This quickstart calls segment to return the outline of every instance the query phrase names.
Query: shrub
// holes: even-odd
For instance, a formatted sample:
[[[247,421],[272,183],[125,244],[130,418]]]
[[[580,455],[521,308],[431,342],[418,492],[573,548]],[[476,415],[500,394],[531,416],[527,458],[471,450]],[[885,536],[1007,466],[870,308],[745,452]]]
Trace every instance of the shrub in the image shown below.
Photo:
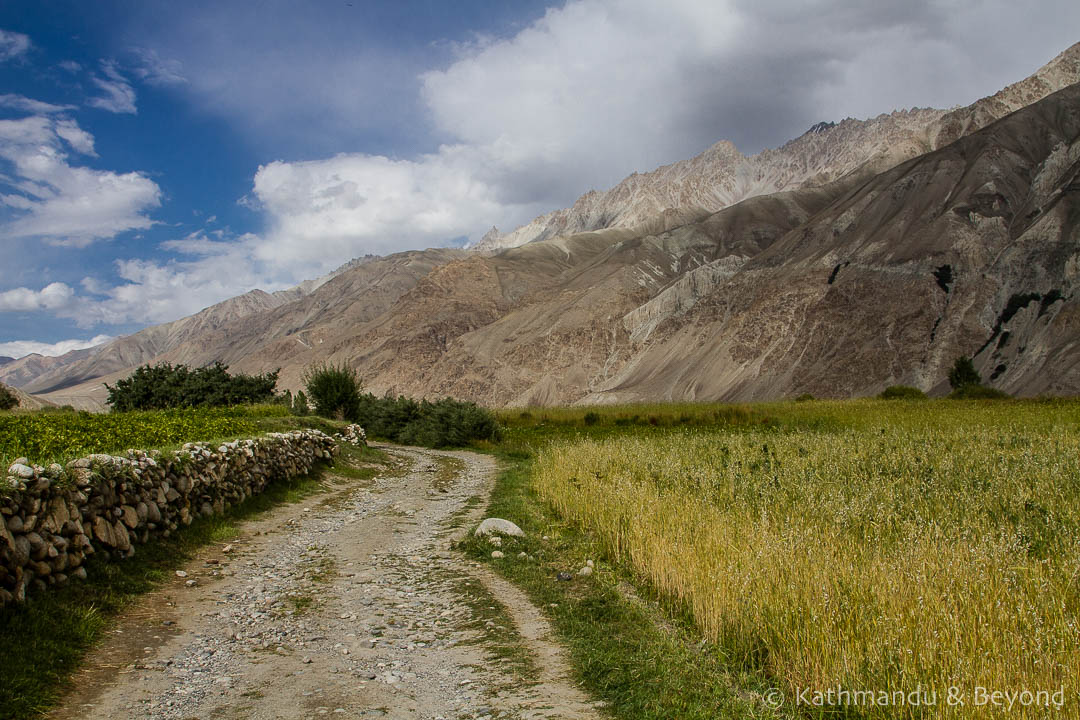
[[[591,411],[586,413],[583,417],[583,421],[586,426],[591,426],[597,424],[601,419],[599,414]]]
[[[199,407],[217,407],[268,402],[273,400],[278,371],[261,375],[228,374],[226,365],[219,362],[209,366],[193,370],[182,364],[174,366],[168,363],[141,366],[128,378],[117,381],[115,386],[105,385],[109,393],[107,403],[116,411],[148,410]]]
[[[953,366],[948,375],[948,380],[953,390],[958,390],[969,385],[980,385],[982,381],[981,377],[975,368],[971,358],[961,356],[956,359]]]
[[[953,399],[1006,399],[1011,397],[1008,394],[995,388],[979,384],[969,384],[956,389],[948,396]]]
[[[459,447],[475,440],[497,440],[500,432],[497,421],[491,412],[472,403],[447,398],[433,402],[412,400],[403,396],[378,398],[370,393],[360,396],[358,419],[370,436],[384,438],[395,442],[433,447]]]
[[[292,414],[299,416],[307,416],[310,412],[310,408],[308,403],[306,394],[302,391],[298,391],[292,400],[291,407]]]
[[[359,420],[360,398],[362,383],[356,371],[343,363],[341,365],[325,364],[311,367],[304,373],[303,381],[316,413],[325,417],[353,421]]]
[[[877,396],[881,399],[920,400],[927,399],[927,395],[921,390],[915,387],[898,385],[888,387]]]
[[[795,402],[803,402],[812,401],[816,399],[812,394],[808,393],[803,393],[795,398]]]
[[[19,406],[19,399],[4,385],[0,384],[0,410],[9,410]]]

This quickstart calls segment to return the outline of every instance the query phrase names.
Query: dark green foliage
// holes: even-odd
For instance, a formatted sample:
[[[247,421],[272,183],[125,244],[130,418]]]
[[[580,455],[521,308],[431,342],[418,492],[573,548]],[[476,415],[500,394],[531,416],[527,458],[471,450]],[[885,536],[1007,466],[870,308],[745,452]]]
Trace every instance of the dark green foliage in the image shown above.
[[[882,399],[919,400],[923,400],[927,399],[927,395],[919,389],[911,386],[894,385],[886,388],[878,397]]]
[[[951,393],[948,398],[957,399],[967,399],[986,400],[1007,399],[1011,397],[1007,394],[997,389],[979,384],[969,384],[956,389]]]
[[[815,400],[815,398],[812,394],[808,393],[803,393],[795,398],[795,402],[806,402]]]
[[[494,441],[499,438],[499,426],[492,412],[473,403],[446,398],[435,402],[413,400],[403,396],[378,398],[370,393],[359,397],[359,410],[357,420],[370,435],[399,443],[432,447],[461,447],[475,440]]]
[[[0,410],[9,410],[18,406],[19,404],[18,398],[4,385],[0,384]]]
[[[298,391],[296,395],[292,400],[291,407],[291,411],[294,415],[301,416],[307,416],[310,412],[310,407],[309,407],[306,394],[302,391]]]
[[[118,381],[115,386],[106,386],[109,392],[108,403],[114,411],[153,410],[200,407],[217,407],[268,402],[273,401],[278,371],[261,375],[228,374],[226,366],[219,362],[209,366],[193,370],[182,364],[174,366],[168,363],[140,366],[130,377]]]
[[[597,424],[601,419],[600,414],[591,411],[586,413],[583,417],[583,421],[585,425],[590,426]]]
[[[343,420],[355,421],[359,419],[360,396],[362,384],[357,372],[343,363],[341,365],[325,364],[311,367],[304,374],[303,381],[316,413],[325,417]]]
[[[955,390],[959,390],[970,385],[981,385],[981,377],[975,368],[971,358],[961,356],[956,359],[952,368],[949,373],[948,378],[951,387]]]

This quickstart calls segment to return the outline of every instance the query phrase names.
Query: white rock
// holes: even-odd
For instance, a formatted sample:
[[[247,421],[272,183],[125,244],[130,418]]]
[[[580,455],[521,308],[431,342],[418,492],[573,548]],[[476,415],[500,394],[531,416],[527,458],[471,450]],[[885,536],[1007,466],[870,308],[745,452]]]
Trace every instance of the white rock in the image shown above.
[[[492,551],[491,556],[491,557],[496,559],[504,557],[504,553],[500,551],[496,550],[497,551]]]
[[[30,466],[20,463],[13,463],[8,470],[8,474],[14,476],[24,479],[29,479],[34,477],[34,470]]]
[[[517,525],[510,521],[499,518],[486,518],[479,526],[474,533],[478,536],[485,536],[497,534],[518,537],[523,537],[524,533]]]
[[[585,566],[579,570],[578,574],[582,576],[590,576],[593,572],[593,568],[589,566]]]

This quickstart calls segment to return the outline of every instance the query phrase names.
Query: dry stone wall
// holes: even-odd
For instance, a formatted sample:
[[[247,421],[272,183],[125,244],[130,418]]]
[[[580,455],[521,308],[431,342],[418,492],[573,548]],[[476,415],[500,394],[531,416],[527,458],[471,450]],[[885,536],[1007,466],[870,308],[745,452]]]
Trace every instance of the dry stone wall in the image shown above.
[[[105,553],[110,559],[134,555],[136,545],[167,535],[199,516],[222,513],[228,507],[264,490],[271,481],[295,477],[309,472],[317,461],[332,458],[338,451],[336,439],[318,430],[298,430],[220,444],[188,443],[179,451],[167,453],[130,450],[123,456],[97,454],[75,460],[66,465],[34,466],[21,458],[9,467],[6,482],[0,477],[0,593],[0,605],[25,600],[27,589],[63,584],[73,577],[86,578],[85,561],[93,553]],[[349,427],[341,441],[363,444],[362,429]]]

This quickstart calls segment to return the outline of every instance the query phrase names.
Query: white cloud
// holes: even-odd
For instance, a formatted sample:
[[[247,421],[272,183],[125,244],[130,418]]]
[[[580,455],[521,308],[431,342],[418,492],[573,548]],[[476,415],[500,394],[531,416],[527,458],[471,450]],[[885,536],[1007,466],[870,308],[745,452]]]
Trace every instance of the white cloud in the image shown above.
[[[90,277],[83,281],[83,288],[98,297],[84,297],[56,314],[75,320],[80,327],[136,322],[159,323],[171,321],[197,312],[213,304],[244,293],[256,287],[269,291],[283,289],[296,283],[291,277],[255,257],[258,238],[247,234],[228,242],[216,242],[198,234],[170,243],[170,248],[192,254],[194,259],[161,262],[141,259],[116,261],[117,273],[124,282],[108,288]]]
[[[260,167],[255,177],[254,195],[272,220],[270,231],[255,250],[257,258],[269,263],[319,273],[366,252],[387,253],[407,248],[439,246],[452,239],[469,234],[506,210],[496,199],[497,189],[483,181],[468,162],[459,162],[459,156],[452,148],[414,162],[360,154],[340,155],[329,160],[299,163],[276,162]],[[517,215],[523,219],[538,207],[519,207]]]
[[[0,195],[0,238],[40,237],[55,245],[83,247],[97,239],[109,238],[128,230],[149,228],[153,223],[145,213],[160,205],[161,192],[157,184],[139,172],[119,173],[70,165],[67,150],[91,156],[95,154],[93,137],[70,119],[32,116],[15,120],[0,120],[0,158],[11,164],[13,177],[0,177],[0,186],[6,185],[15,192]]]
[[[62,311],[73,303],[74,295],[74,290],[64,283],[54,282],[37,291],[22,287],[0,292],[0,312],[45,310],[52,311]]]
[[[101,67],[104,77],[97,75],[91,77],[91,80],[104,94],[88,100],[88,105],[111,112],[121,114],[137,114],[135,91],[128,81],[119,71],[114,61],[103,61]]]
[[[9,108],[26,112],[33,114],[47,114],[65,112],[74,110],[76,106],[70,105],[57,105],[14,94],[2,94],[0,97],[0,107]]]
[[[112,335],[98,335],[87,340],[72,339],[60,341],[55,343],[45,343],[34,341],[24,340],[0,342],[0,356],[19,358],[32,354],[37,354],[47,356],[60,356],[75,350],[79,350],[100,345],[115,339]]]
[[[31,41],[27,35],[11,31],[0,29],[0,63],[17,57],[27,52],[31,46]]]
[[[252,194],[271,222],[260,257],[291,263],[311,263],[323,256],[332,264],[364,252],[381,252],[443,243],[463,234],[475,240],[494,223],[507,230],[541,212],[567,205],[588,188],[608,188],[630,173],[692,156],[718,140],[728,138],[748,154],[796,137],[815,121],[876,114],[913,105],[947,106],[971,101],[1029,73],[1052,55],[1045,42],[1024,42],[1037,63],[1005,73],[991,37],[1012,32],[1012,22],[1022,26],[1025,9],[1000,0],[952,3],[923,0],[887,7],[846,0],[828,0],[807,5],[777,0],[675,0],[661,4],[648,0],[576,0],[554,9],[513,36],[457,46],[457,58],[447,68],[421,73],[421,94],[441,144],[436,151],[401,160],[362,152],[303,162],[274,162],[258,168]],[[1080,7],[1059,3],[1061,12],[1080,21]],[[974,24],[984,36],[978,41],[965,30]],[[985,27],[987,13],[1000,19]]]
[[[131,48],[131,53],[135,57],[135,61],[132,72],[142,81],[155,86],[181,85],[189,83],[187,79],[183,74],[183,67],[180,61],[173,59],[164,59],[160,57],[156,50],[140,47]]]

